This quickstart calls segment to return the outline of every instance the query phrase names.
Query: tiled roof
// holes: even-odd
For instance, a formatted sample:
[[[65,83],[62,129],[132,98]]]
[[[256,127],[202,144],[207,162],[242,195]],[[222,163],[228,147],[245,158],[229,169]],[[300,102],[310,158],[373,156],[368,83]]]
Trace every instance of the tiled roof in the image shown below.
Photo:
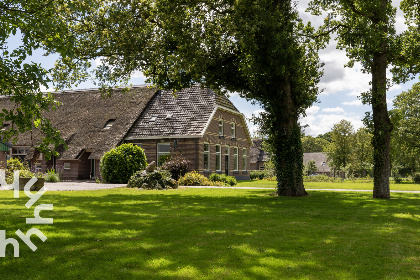
[[[200,135],[204,130],[211,115],[216,106],[221,106],[239,112],[236,107],[232,104],[228,98],[215,94],[211,89],[204,89],[198,85],[177,92],[175,97],[171,91],[159,91],[153,98],[139,119],[135,123],[126,137],[131,138],[155,137],[185,136]]]

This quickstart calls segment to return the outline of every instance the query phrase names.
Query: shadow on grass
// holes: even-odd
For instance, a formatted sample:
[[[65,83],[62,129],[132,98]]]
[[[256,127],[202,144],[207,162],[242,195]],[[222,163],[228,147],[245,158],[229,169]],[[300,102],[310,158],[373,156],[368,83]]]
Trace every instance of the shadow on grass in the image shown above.
[[[1,260],[1,271],[11,279],[49,279],[57,277],[64,279],[199,279],[267,279],[306,278],[321,279],[366,278],[397,278],[420,279],[420,233],[419,226],[420,210],[419,195],[395,194],[393,200],[373,200],[368,194],[323,192],[311,192],[310,196],[302,198],[272,197],[268,195],[271,191],[257,190],[201,190],[143,191],[122,189],[91,192],[65,192],[44,194],[41,203],[54,203],[54,211],[41,212],[42,216],[54,218],[54,224],[35,226],[47,235],[48,239],[44,244],[35,237],[31,238],[39,249],[35,252],[30,251],[21,241],[21,258],[10,257],[12,247],[8,245],[9,257]],[[34,213],[22,206],[22,199],[14,200],[0,196],[5,209],[1,208],[0,216],[9,237],[16,237],[11,233],[19,228],[25,233],[30,227],[25,222],[24,217],[30,217]]]

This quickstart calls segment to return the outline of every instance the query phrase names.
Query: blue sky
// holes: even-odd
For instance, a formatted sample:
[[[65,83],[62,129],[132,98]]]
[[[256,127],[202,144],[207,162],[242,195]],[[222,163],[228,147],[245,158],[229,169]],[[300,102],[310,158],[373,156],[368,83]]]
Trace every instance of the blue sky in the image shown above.
[[[371,78],[369,74],[362,74],[360,65],[356,63],[353,68],[343,68],[348,60],[344,51],[336,49],[334,41],[331,41],[329,46],[320,52],[320,61],[325,63],[324,70],[324,75],[319,86],[325,90],[318,98],[320,101],[307,110],[307,116],[300,119],[302,125],[309,125],[305,130],[305,134],[314,136],[330,131],[333,125],[343,119],[350,121],[356,129],[363,125],[362,120],[366,112],[371,110],[369,106],[362,104],[358,97],[363,92],[367,91],[370,87],[369,82]],[[260,106],[253,105],[237,95],[233,93],[230,98],[237,108],[249,118],[254,114],[258,114],[261,110]],[[395,85],[390,88],[387,94],[388,108],[392,108],[392,101],[398,94],[411,88],[414,83],[419,81],[418,76],[416,79],[405,84]],[[315,17],[305,12],[309,0],[302,0],[297,2],[300,15],[304,21],[310,21],[315,26],[322,24],[324,16],[319,17]],[[46,68],[52,68],[56,57],[52,56],[46,57],[42,56],[43,51],[35,51],[32,60],[35,62],[40,63]],[[130,82],[134,85],[139,85],[144,84],[145,78],[140,72],[134,73]],[[396,24],[397,32],[402,32],[405,28],[402,12],[398,10],[397,15]],[[77,88],[82,89],[95,87],[93,82],[89,81],[81,84]],[[16,36],[9,43],[12,48],[20,43]],[[252,133],[257,129],[253,124],[249,123],[249,127]],[[398,6],[400,1],[393,0],[393,5]],[[99,59],[94,62],[100,63]]]

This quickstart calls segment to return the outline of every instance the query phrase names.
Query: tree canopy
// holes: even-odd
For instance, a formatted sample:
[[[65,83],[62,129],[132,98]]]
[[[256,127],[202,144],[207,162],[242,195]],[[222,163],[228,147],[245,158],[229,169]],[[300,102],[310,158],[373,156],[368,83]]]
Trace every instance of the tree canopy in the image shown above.
[[[239,1],[223,0],[212,1],[202,0],[155,0],[143,1],[101,1],[100,9],[92,9],[88,16],[72,21],[74,35],[78,39],[73,48],[79,58],[87,60],[102,57],[102,65],[94,72],[102,85],[108,84],[126,79],[135,71],[141,71],[148,77],[148,81],[163,89],[179,90],[197,83],[223,93],[229,91],[239,92],[241,96],[260,104],[266,111],[259,120],[264,134],[269,136],[268,141],[272,144],[273,156],[277,171],[278,191],[279,195],[306,195],[303,185],[302,172],[303,168],[300,135],[299,117],[316,99],[318,91],[317,84],[321,75],[316,46],[308,38],[313,29],[309,26],[304,26],[299,19],[297,11],[292,5],[291,1],[277,1],[265,0],[256,2],[248,0]],[[80,72],[68,72],[70,62],[63,59],[58,64],[56,77],[77,76]]]
[[[62,0],[56,1],[36,0],[26,0],[10,1],[1,1],[0,9],[0,96],[9,96],[15,106],[9,109],[3,108],[0,113],[0,129],[0,140],[7,141],[16,140],[19,133],[36,129],[41,132],[42,140],[32,144],[48,155],[54,148],[63,143],[57,130],[52,127],[50,121],[42,116],[42,111],[54,109],[57,105],[52,95],[40,92],[42,87],[48,88],[51,81],[49,69],[45,69],[38,63],[30,62],[31,56],[35,50],[44,50],[46,54],[54,52],[60,54],[65,60],[72,55],[72,47],[73,38],[68,32],[66,20],[58,14],[64,8],[75,11],[88,4],[86,1],[70,1]],[[11,39],[14,44],[10,46]]]
[[[371,82],[372,86],[371,91],[360,94],[363,102],[372,105],[372,115],[369,119],[373,120],[374,174],[374,186],[373,195],[377,198],[390,198],[389,182],[390,170],[390,144],[392,125],[388,113],[386,98],[386,92],[392,81],[386,77],[388,66],[393,74],[392,82],[397,83],[403,82],[413,78],[419,73],[420,51],[420,14],[418,8],[418,0],[402,0],[400,7],[404,13],[407,30],[397,35],[395,25],[396,9],[390,0],[313,0],[310,4],[309,10],[316,15],[321,15],[323,11],[329,13],[324,21],[324,25],[320,27],[315,38],[325,42],[329,40],[332,33],[336,33],[337,48],[345,50],[350,60],[347,66],[352,67],[356,61],[362,65],[362,71],[371,73],[372,78]]]

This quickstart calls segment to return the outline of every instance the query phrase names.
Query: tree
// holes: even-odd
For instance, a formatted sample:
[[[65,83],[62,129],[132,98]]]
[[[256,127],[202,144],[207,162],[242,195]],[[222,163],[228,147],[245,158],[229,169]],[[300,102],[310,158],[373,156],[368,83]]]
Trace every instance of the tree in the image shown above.
[[[58,11],[64,6],[73,11],[84,1],[78,1],[22,0],[2,1],[0,7],[0,96],[9,96],[14,105],[12,108],[2,108],[0,114],[0,128],[6,128],[0,131],[0,139],[5,141],[16,140],[19,134],[26,131],[39,131],[42,135],[40,142],[32,144],[48,156],[55,148],[64,143],[58,131],[52,127],[50,121],[42,116],[43,111],[54,109],[57,105],[54,101],[54,95],[41,93],[41,86],[48,88],[51,81],[48,70],[33,62],[29,62],[30,57],[35,50],[43,49],[46,53],[57,52],[65,59],[71,56],[73,38],[68,33],[66,20],[56,15]],[[8,46],[11,41],[15,43],[20,41],[20,45]]]
[[[334,170],[340,170],[346,167],[351,161],[352,150],[353,134],[353,127],[350,122],[345,120],[341,120],[341,121],[333,126],[332,131],[332,142],[326,147],[326,151],[329,163],[330,166],[334,168]]]
[[[372,136],[368,129],[364,127],[360,127],[354,135],[354,140],[352,146],[352,166],[355,171],[360,171],[362,176],[366,176],[368,171],[372,170],[373,162],[373,153],[372,140]]]
[[[265,110],[259,122],[271,145],[273,158],[277,171],[278,195],[301,196],[307,195],[303,185],[303,157],[300,138],[301,132],[298,119],[315,100],[318,92],[317,84],[321,74],[319,70],[320,66],[315,46],[307,39],[313,30],[310,26],[304,27],[290,1],[270,0],[257,1],[201,0],[159,0],[139,1],[111,2],[92,12],[88,17],[73,21],[75,36],[79,39],[74,48],[80,58],[87,59],[102,57],[102,65],[97,69],[96,73],[101,85],[129,77],[133,71],[141,70],[157,88],[176,90],[198,83],[221,92],[239,92],[241,96],[260,104]],[[67,62],[63,59],[58,65],[63,69]],[[299,32],[308,36],[298,36]]]
[[[393,75],[393,82],[398,83],[414,78],[416,73],[420,72],[419,64],[420,58],[420,16],[418,9],[418,0],[403,0],[400,5],[405,17],[407,30],[400,34],[396,34],[395,23],[396,9],[390,0],[313,0],[309,8],[312,13],[320,16],[323,10],[329,13],[316,35],[319,40],[330,40],[330,33],[336,33],[337,48],[346,50],[347,55],[350,59],[348,66],[352,67],[356,61],[361,63],[364,72],[371,73],[371,81],[372,87],[370,91],[362,94],[362,102],[372,105],[372,115],[369,119],[373,120],[374,176],[374,182],[373,197],[378,198],[390,198],[389,182],[390,172],[390,138],[393,127],[388,114],[386,99],[386,93],[389,83],[387,76],[387,68],[390,67]]]
[[[306,153],[323,152],[324,148],[330,143],[328,141],[322,138],[318,138],[318,137],[315,138],[309,135],[310,136],[306,136],[302,137],[302,144],[303,152]]]
[[[402,93],[395,98],[394,103],[394,109],[392,111],[393,121],[395,128],[392,139],[393,147],[393,161],[394,165],[399,165],[409,167],[412,173],[416,172],[416,168],[420,163],[420,146],[419,142],[420,136],[420,82],[413,85],[412,89]]]
[[[307,172],[309,176],[310,175],[314,172],[318,170],[317,169],[315,161],[311,160],[312,161],[309,161],[305,167],[305,168]]]

